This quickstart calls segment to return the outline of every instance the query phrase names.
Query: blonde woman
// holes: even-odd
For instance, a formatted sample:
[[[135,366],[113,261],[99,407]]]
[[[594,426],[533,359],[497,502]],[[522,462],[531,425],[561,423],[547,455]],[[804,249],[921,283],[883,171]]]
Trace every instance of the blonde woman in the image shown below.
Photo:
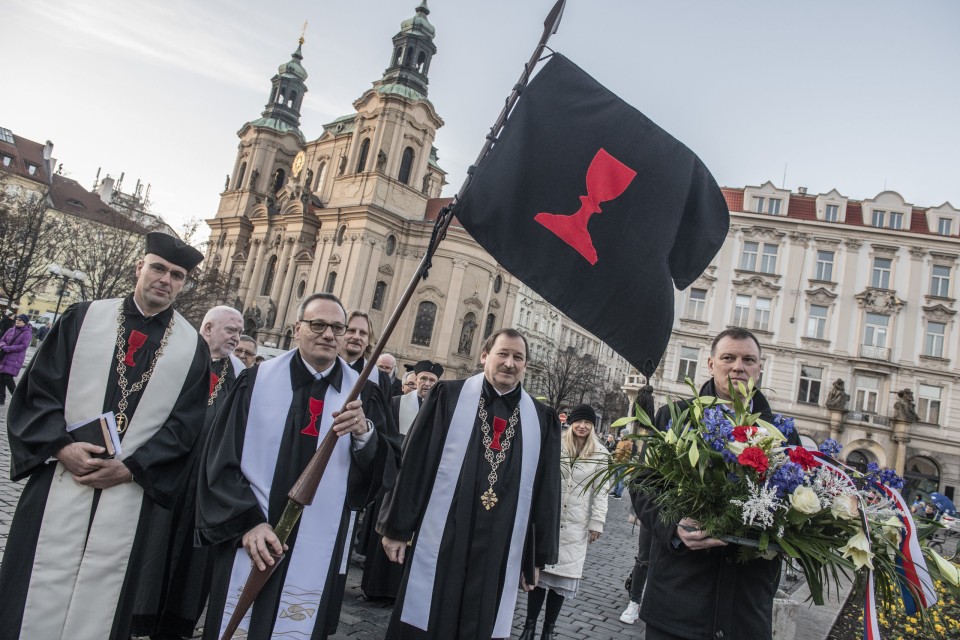
[[[559,558],[557,564],[546,566],[540,573],[537,587],[528,594],[527,617],[519,640],[534,640],[539,613],[545,599],[547,604],[541,640],[555,640],[554,627],[565,598],[572,598],[576,596],[585,561],[588,545],[600,538],[607,511],[607,487],[592,486],[591,481],[594,474],[608,465],[611,456],[594,432],[596,413],[590,405],[582,404],[570,411],[567,419],[570,426],[563,435],[561,454],[562,509],[560,521]]]

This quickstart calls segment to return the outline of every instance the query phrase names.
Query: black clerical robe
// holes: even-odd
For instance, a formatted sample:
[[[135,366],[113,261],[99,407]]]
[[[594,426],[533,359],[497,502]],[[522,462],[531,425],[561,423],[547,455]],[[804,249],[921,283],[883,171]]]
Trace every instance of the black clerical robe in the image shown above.
[[[364,511],[363,522],[357,547],[357,551],[366,555],[361,582],[361,589],[366,598],[381,599],[391,599],[396,598],[403,576],[403,566],[388,559],[382,545],[382,537],[375,529],[382,507],[383,497],[381,496]],[[407,396],[396,396],[391,399],[391,410],[396,423],[400,425],[400,401]],[[414,392],[409,397],[415,398],[421,407],[423,400]]]
[[[142,585],[139,590],[132,623],[132,635],[141,636],[164,634],[191,637],[205,607],[212,577],[213,560],[208,547],[196,545],[195,525],[196,499],[201,454],[206,444],[214,417],[223,406],[240,373],[246,369],[242,361],[232,355],[211,362],[209,397],[202,430],[187,462],[186,487],[173,509],[165,514],[169,519],[169,525],[154,527],[149,534],[151,552],[139,573]]]
[[[468,408],[474,420],[452,498],[441,535],[426,632],[402,621],[411,575],[421,537],[421,525],[431,498],[458,402],[468,381],[439,382],[429,394],[405,440],[401,470],[395,487],[385,498],[378,529],[382,535],[397,540],[414,540],[405,558],[403,582],[386,636],[390,639],[434,639],[487,640],[492,637],[503,592],[517,589],[521,573],[507,575],[507,564],[512,545],[516,514],[521,507],[519,497],[524,443],[522,425],[518,424],[502,463],[498,467],[494,489],[499,502],[488,511],[481,503],[481,496],[491,487],[488,478],[490,470],[476,406]],[[557,562],[560,502],[559,458],[561,429],[555,411],[532,399],[536,414],[539,449],[528,516],[520,540],[524,552],[523,565],[540,567]],[[488,426],[498,418],[508,422],[521,401],[520,387],[502,397],[483,379],[481,395],[486,406]]]
[[[72,482],[69,472],[55,479],[56,461],[49,462],[51,456],[73,441],[65,432],[65,409],[75,350],[91,303],[80,303],[67,309],[42,343],[13,396],[7,420],[11,457],[11,480],[27,480],[11,526],[0,574],[0,640],[18,639],[33,573],[43,559],[37,556],[37,546],[53,481]],[[143,494],[139,513],[128,513],[127,522],[135,530],[132,547],[126,562],[113,569],[125,575],[115,611],[79,611],[79,615],[113,618],[109,639],[127,640],[130,635],[130,619],[137,593],[136,574],[145,559],[147,534],[174,504],[183,490],[184,467],[200,431],[206,406],[210,358],[206,343],[191,329],[194,342],[187,346],[193,357],[173,364],[187,371],[178,396],[166,399],[171,409],[157,431],[131,454],[122,458]],[[148,318],[139,313],[131,295],[122,302],[124,315],[123,340],[126,347],[134,330],[145,336],[144,343],[131,354],[132,365],[124,367],[129,389],[149,368],[160,345],[168,323],[176,316],[171,308]],[[109,369],[82,370],[77,374],[107,378],[101,411],[117,411],[122,394],[118,383],[117,338],[115,324],[98,348],[111,355]],[[150,383],[129,395],[126,415],[135,420],[140,402],[150,389]],[[102,496],[128,486],[120,485],[102,491],[94,489],[89,519],[94,526]],[[182,328],[190,327],[180,315],[175,318]],[[133,427],[121,436],[122,442],[132,435]],[[169,344],[160,361],[171,356]],[[92,544],[94,534],[88,533],[87,545]]]
[[[203,638],[218,639],[237,551],[243,534],[265,521],[275,525],[287,504],[287,494],[317,449],[319,439],[306,425],[311,422],[310,399],[325,398],[328,385],[340,390],[346,364],[338,359],[331,373],[322,380],[316,380],[295,352],[289,359],[289,380],[292,387],[292,398],[287,416],[276,416],[283,429],[269,495],[269,513],[265,514],[243,469],[244,446],[253,396],[263,367],[245,370],[230,394],[225,408],[215,419],[201,466],[198,493],[197,532],[202,543],[214,546],[214,572]],[[357,449],[350,442],[350,458],[344,502],[340,512],[328,512],[328,516],[339,521],[338,533],[333,548],[320,602],[309,605],[289,607],[280,612],[283,616],[308,616],[313,619],[311,640],[319,640],[336,631],[345,583],[345,553],[353,510],[358,510],[371,501],[383,485],[390,487],[396,475],[398,440],[396,429],[378,386],[368,381],[361,392],[364,413],[375,425],[371,438],[364,447]],[[285,577],[291,568],[291,560],[285,560],[274,573],[253,605],[247,639],[264,640],[271,637],[278,614]],[[296,562],[295,551],[302,520],[289,536],[287,557]],[[323,413],[335,411],[340,407],[323,407]]]

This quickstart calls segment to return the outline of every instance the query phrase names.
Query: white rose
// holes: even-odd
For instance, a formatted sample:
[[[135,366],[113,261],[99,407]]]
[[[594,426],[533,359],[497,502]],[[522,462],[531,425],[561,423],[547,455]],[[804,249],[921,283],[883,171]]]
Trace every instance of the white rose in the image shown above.
[[[831,513],[835,519],[854,520],[859,516],[858,501],[857,496],[850,494],[842,494],[835,497],[832,502],[831,509]]]
[[[792,508],[799,512],[807,514],[813,514],[818,512],[821,508],[820,501],[816,493],[808,487],[802,485],[797,487],[790,496],[790,501]]]

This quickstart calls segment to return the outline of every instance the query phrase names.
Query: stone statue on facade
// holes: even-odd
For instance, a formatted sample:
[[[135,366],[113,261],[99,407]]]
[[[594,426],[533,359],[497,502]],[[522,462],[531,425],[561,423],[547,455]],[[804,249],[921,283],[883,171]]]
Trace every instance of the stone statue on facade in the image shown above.
[[[894,405],[894,419],[900,421],[912,423],[919,421],[919,417],[915,409],[914,396],[912,390],[907,387],[897,392],[898,399]]]
[[[826,401],[827,408],[834,410],[845,410],[850,397],[845,391],[845,385],[842,379],[838,378],[833,384]]]
[[[338,176],[342,176],[345,172],[347,159],[345,154],[340,156],[338,170]]]
[[[259,177],[259,170],[256,168],[254,168],[251,173],[249,184],[249,189],[256,190]]]
[[[380,173],[384,173],[387,161],[387,156],[382,149],[378,152],[376,164],[376,170]]]

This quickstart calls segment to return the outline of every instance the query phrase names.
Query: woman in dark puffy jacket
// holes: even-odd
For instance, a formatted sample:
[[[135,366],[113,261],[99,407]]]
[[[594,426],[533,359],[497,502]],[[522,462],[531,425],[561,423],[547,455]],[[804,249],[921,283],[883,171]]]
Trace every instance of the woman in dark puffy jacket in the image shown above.
[[[12,394],[15,388],[14,378],[19,372],[25,359],[26,351],[32,340],[32,330],[29,324],[29,317],[25,314],[20,314],[16,319],[13,327],[6,331],[0,339],[0,405],[5,404],[7,390]]]

